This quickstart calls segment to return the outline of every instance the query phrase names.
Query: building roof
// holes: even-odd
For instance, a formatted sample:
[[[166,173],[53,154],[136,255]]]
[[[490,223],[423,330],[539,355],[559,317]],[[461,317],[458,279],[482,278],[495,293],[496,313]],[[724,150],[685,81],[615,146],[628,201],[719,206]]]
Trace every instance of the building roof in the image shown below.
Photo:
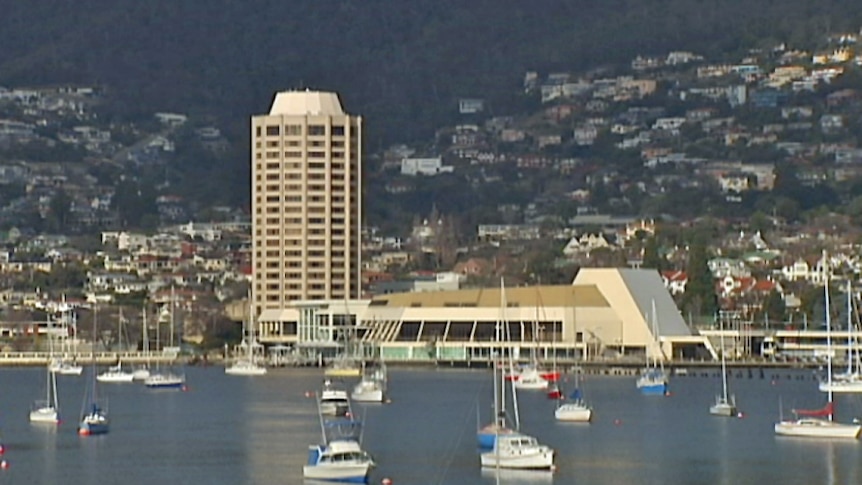
[[[507,307],[608,307],[609,303],[595,285],[564,285],[504,288]],[[497,288],[479,288],[446,291],[398,293],[376,296],[371,304],[375,306],[384,305],[392,307],[424,307],[428,308],[459,307],[499,308],[501,289]]]
[[[317,115],[344,115],[338,96],[334,93],[329,92],[307,91],[284,91],[276,93],[269,115],[289,115],[294,116]]]

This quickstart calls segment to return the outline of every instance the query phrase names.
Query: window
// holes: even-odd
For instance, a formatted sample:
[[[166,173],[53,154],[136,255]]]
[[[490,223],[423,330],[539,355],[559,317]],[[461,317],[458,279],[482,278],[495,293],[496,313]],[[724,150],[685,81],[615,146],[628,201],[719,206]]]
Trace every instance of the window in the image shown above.
[[[279,127],[280,126],[267,126],[266,129],[266,135],[269,136],[278,136],[280,132]]]
[[[324,147],[325,145],[326,144],[322,141],[311,141],[310,144],[310,146],[315,147]]]
[[[325,152],[317,151],[311,151],[307,154],[309,158],[325,158]]]
[[[345,130],[344,126],[332,126],[331,129],[331,135],[334,136],[344,136],[345,132]]]
[[[326,131],[326,130],[324,125],[309,125],[308,128],[308,135],[311,136],[324,136]]]
[[[301,158],[302,156],[302,152],[300,151],[286,151],[284,155],[285,155],[286,158]]]
[[[332,141],[331,143],[331,147],[334,148],[343,148],[344,146],[344,142],[342,141]]]
[[[302,135],[302,126],[300,125],[288,125],[285,127],[286,133],[286,135],[291,136],[298,136]]]
[[[267,141],[266,145],[268,149],[269,148],[278,148],[279,146],[279,142],[277,141]]]
[[[262,130],[260,126],[256,127],[256,136],[259,137],[262,135]]]

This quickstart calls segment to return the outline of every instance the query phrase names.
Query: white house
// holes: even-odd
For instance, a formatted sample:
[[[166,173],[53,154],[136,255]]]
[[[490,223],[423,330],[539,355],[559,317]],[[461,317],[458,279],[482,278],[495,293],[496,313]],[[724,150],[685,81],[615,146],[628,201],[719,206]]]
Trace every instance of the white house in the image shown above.
[[[411,176],[422,175],[431,176],[443,173],[450,173],[454,171],[454,166],[443,166],[441,156],[434,158],[403,158],[401,164],[401,174]]]

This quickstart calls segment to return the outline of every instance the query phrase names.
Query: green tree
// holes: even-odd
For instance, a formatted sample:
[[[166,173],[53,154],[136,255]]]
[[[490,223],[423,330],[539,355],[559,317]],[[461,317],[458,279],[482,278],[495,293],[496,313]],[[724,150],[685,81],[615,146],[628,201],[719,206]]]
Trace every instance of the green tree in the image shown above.
[[[777,322],[779,325],[786,320],[786,306],[782,295],[774,288],[767,296],[763,304],[763,312],[765,317],[771,322]]]
[[[51,199],[49,205],[49,209],[50,227],[60,233],[65,233],[70,221],[72,200],[64,190],[60,189],[54,195]]]
[[[642,267],[647,268],[655,269],[660,272],[666,267],[666,260],[659,254],[659,245],[656,237],[652,236],[645,240],[643,248]]]
[[[686,268],[687,276],[686,290],[683,296],[682,307],[688,313],[701,316],[714,316],[718,309],[717,296],[715,290],[713,277],[708,265],[708,254],[705,239],[699,235],[690,246],[689,255]]]

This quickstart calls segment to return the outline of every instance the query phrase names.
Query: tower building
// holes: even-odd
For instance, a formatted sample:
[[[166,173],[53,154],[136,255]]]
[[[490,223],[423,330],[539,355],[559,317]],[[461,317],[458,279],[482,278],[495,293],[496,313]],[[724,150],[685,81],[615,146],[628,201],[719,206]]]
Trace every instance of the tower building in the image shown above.
[[[251,120],[253,304],[256,316],[266,309],[279,309],[296,300],[346,300],[360,297],[360,256],[362,140],[362,118],[344,113],[336,93],[309,91],[286,91],[277,93],[268,114],[253,116]]]

